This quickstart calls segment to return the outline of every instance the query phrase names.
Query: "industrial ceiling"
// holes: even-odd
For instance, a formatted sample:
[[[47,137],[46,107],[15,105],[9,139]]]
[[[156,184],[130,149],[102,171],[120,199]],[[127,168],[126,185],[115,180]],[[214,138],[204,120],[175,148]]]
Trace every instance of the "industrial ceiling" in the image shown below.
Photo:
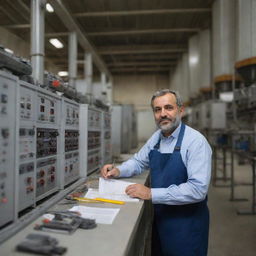
[[[53,13],[45,12],[45,57],[62,70],[68,70],[68,33],[74,27],[80,31],[80,37],[89,43],[85,46],[85,41],[78,39],[78,76],[82,77],[84,72],[83,63],[85,49],[94,52],[95,67],[101,71],[105,69],[107,73],[116,74],[128,74],[157,73],[168,74],[170,70],[174,68],[182,54],[188,50],[188,39],[201,30],[211,27],[211,6],[214,0],[99,0],[48,0],[55,10]],[[26,41],[30,42],[30,0],[0,0],[0,25]],[[58,50],[48,42],[51,37],[57,38],[64,44],[64,48]]]

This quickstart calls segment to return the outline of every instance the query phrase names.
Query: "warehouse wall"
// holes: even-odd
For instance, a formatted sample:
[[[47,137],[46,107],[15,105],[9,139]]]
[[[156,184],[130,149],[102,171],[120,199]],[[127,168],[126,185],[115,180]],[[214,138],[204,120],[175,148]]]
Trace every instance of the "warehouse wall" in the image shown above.
[[[149,138],[155,130],[156,128],[152,113],[150,106],[150,101],[153,93],[157,90],[165,88],[169,88],[169,75],[153,75],[132,75],[114,76],[113,89],[113,100],[115,103],[130,104],[134,104],[135,108],[137,112],[138,140],[141,142],[143,142]]]
[[[189,80],[189,73],[188,54],[186,53],[184,53],[178,63],[177,66],[173,72],[170,72],[170,83],[169,81],[170,87],[171,89],[179,92],[183,102],[187,102],[189,99],[191,95],[190,93]]]

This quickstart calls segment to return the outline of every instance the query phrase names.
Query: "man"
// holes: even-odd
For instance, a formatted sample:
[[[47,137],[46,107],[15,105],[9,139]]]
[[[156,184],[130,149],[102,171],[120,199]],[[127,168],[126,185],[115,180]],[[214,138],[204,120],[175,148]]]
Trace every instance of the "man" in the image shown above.
[[[101,173],[104,178],[126,177],[141,173],[141,172],[149,167],[151,176],[151,188],[138,184],[131,185],[126,188],[126,192],[129,196],[147,200],[152,200],[154,207],[154,216],[152,242],[152,255],[191,256],[207,256],[209,225],[209,214],[207,204],[207,193],[210,180],[211,166],[211,149],[205,137],[197,131],[181,122],[181,118],[184,111],[184,108],[178,92],[167,89],[155,92],[152,98],[151,103],[156,123],[159,129],[155,132],[138,153],[118,167],[114,167],[108,163],[102,168]]]

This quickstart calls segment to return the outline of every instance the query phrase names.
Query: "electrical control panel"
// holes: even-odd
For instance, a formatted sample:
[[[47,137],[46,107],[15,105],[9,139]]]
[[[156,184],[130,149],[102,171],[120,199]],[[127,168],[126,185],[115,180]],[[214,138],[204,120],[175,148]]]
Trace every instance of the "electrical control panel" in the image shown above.
[[[16,164],[15,151],[15,144],[17,133],[17,122],[16,114],[17,90],[18,82],[16,77],[3,71],[0,71],[0,137],[0,229],[15,219],[15,175]]]
[[[102,148],[101,146],[102,154],[102,165],[107,164],[105,163],[110,163],[112,162],[112,158],[111,141],[111,116],[110,112],[105,111],[103,112],[102,113]]]
[[[87,166],[88,173],[90,173],[95,170],[98,169],[101,163],[101,151],[100,149],[97,149],[93,150],[89,150],[88,153],[88,157],[87,155],[88,159]]]
[[[20,86],[19,107],[19,112],[20,120],[31,121],[33,121],[35,118],[35,101],[36,93],[35,88],[32,88],[36,86],[27,83],[23,81],[19,81]]]
[[[80,174],[79,161],[79,104],[69,99],[63,97],[62,102],[62,114],[61,137],[61,147],[63,151],[61,155],[61,168],[60,166],[61,174],[61,188],[62,188],[68,185],[79,178]]]
[[[80,121],[79,119],[80,125],[80,134],[79,138],[80,148],[80,167],[81,175],[84,176],[98,169],[102,162],[102,148],[101,150],[102,144],[102,111],[94,108],[86,104],[80,104],[80,115],[79,113]]]
[[[122,106],[120,105],[112,105],[111,112],[113,118],[111,120],[111,137],[112,153],[113,157],[119,157],[121,153],[121,138],[122,132],[121,134],[122,128]]]
[[[103,164],[111,163],[112,161],[112,154],[111,137],[111,131],[107,130],[104,131],[103,145],[102,149],[103,151],[102,156],[103,154]]]
[[[34,196],[35,191],[34,176],[34,171],[35,165],[34,167],[34,162],[27,162],[29,163],[20,164],[19,167],[19,211],[20,211],[30,206],[34,205],[35,199],[35,194]]]
[[[55,191],[56,191],[57,183],[57,159],[58,158],[54,157],[52,158],[48,158],[43,160],[39,160],[37,161],[36,172],[36,199],[39,200],[49,195]]]
[[[0,128],[0,228],[16,220],[18,216],[24,214],[28,207],[35,207],[41,200],[73,183],[80,177],[85,177],[90,173],[98,169],[102,164],[103,154],[110,155],[110,115],[94,107],[84,104],[80,104],[22,80],[6,72],[0,71],[0,115],[1,119]]]
[[[99,148],[101,144],[101,132],[99,131],[92,131],[88,130],[88,150],[91,150]]]
[[[74,151],[74,150],[78,150],[79,144],[78,138],[79,140],[79,134],[78,130],[65,130],[65,152]]]
[[[61,98],[55,94],[51,92],[41,88],[37,88],[36,107],[36,119],[36,173],[36,201],[40,200],[49,195],[59,190],[60,186],[60,164],[61,148],[60,143],[61,121]]]
[[[63,99],[63,109],[65,122],[65,126],[69,126],[73,128],[79,128],[79,105],[76,103],[72,101],[67,99]]]
[[[33,159],[35,158],[35,152],[34,148],[35,138],[35,129],[32,125],[32,127],[26,127],[22,126],[24,127],[19,128],[19,158],[20,162],[21,162]]]
[[[28,207],[33,205],[35,201],[35,176],[34,178],[35,170],[35,160],[36,156],[35,149],[35,127],[23,126],[19,128],[19,168],[18,166],[19,172],[19,210],[20,211]]]
[[[64,185],[66,185],[73,181],[79,177],[79,151],[71,153],[66,153],[65,155],[65,159],[64,176]]]
[[[88,173],[89,173],[99,168],[101,164],[102,158],[102,153],[101,149],[102,145],[102,115],[102,111],[96,109],[90,108],[88,108],[88,145],[87,149],[88,155],[88,165],[87,169]]]
[[[37,132],[36,151],[37,159],[43,158],[45,160],[37,160],[37,166],[36,175],[37,179],[36,184],[36,194],[37,200],[41,199],[44,195],[48,195],[51,191],[54,192],[54,189],[57,190],[57,176],[56,172],[58,165],[57,166],[58,143],[58,139],[59,133],[57,129],[37,128]],[[51,156],[56,156],[53,158],[48,158]]]
[[[37,121],[41,122],[39,123],[57,124],[57,118],[59,117],[60,113],[60,100],[56,99],[56,98],[46,94],[41,91],[42,92],[38,92],[37,99]]]
[[[88,130],[97,130],[101,129],[102,121],[101,111],[94,109],[90,109],[92,108],[88,109]]]
[[[57,153],[58,143],[57,138],[59,134],[57,129],[39,128],[37,128],[37,139],[36,144],[37,142],[37,148],[36,152],[37,158],[45,157],[58,154]]]

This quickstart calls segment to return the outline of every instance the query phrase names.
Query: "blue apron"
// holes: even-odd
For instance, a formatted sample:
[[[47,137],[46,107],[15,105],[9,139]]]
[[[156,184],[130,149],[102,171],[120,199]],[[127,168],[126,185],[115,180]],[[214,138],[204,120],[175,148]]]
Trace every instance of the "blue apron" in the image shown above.
[[[207,199],[200,201],[202,202],[183,205],[176,205],[154,204],[154,217],[152,235],[152,255],[157,256],[206,256],[208,247],[209,219],[209,213],[207,205]],[[185,125],[182,123],[177,142],[175,147],[173,153],[161,153],[158,151],[160,144],[160,138],[154,149],[149,152],[149,162],[151,173],[151,188],[166,188],[173,184],[179,185],[188,181],[187,170],[182,160],[180,151],[185,129]]]

